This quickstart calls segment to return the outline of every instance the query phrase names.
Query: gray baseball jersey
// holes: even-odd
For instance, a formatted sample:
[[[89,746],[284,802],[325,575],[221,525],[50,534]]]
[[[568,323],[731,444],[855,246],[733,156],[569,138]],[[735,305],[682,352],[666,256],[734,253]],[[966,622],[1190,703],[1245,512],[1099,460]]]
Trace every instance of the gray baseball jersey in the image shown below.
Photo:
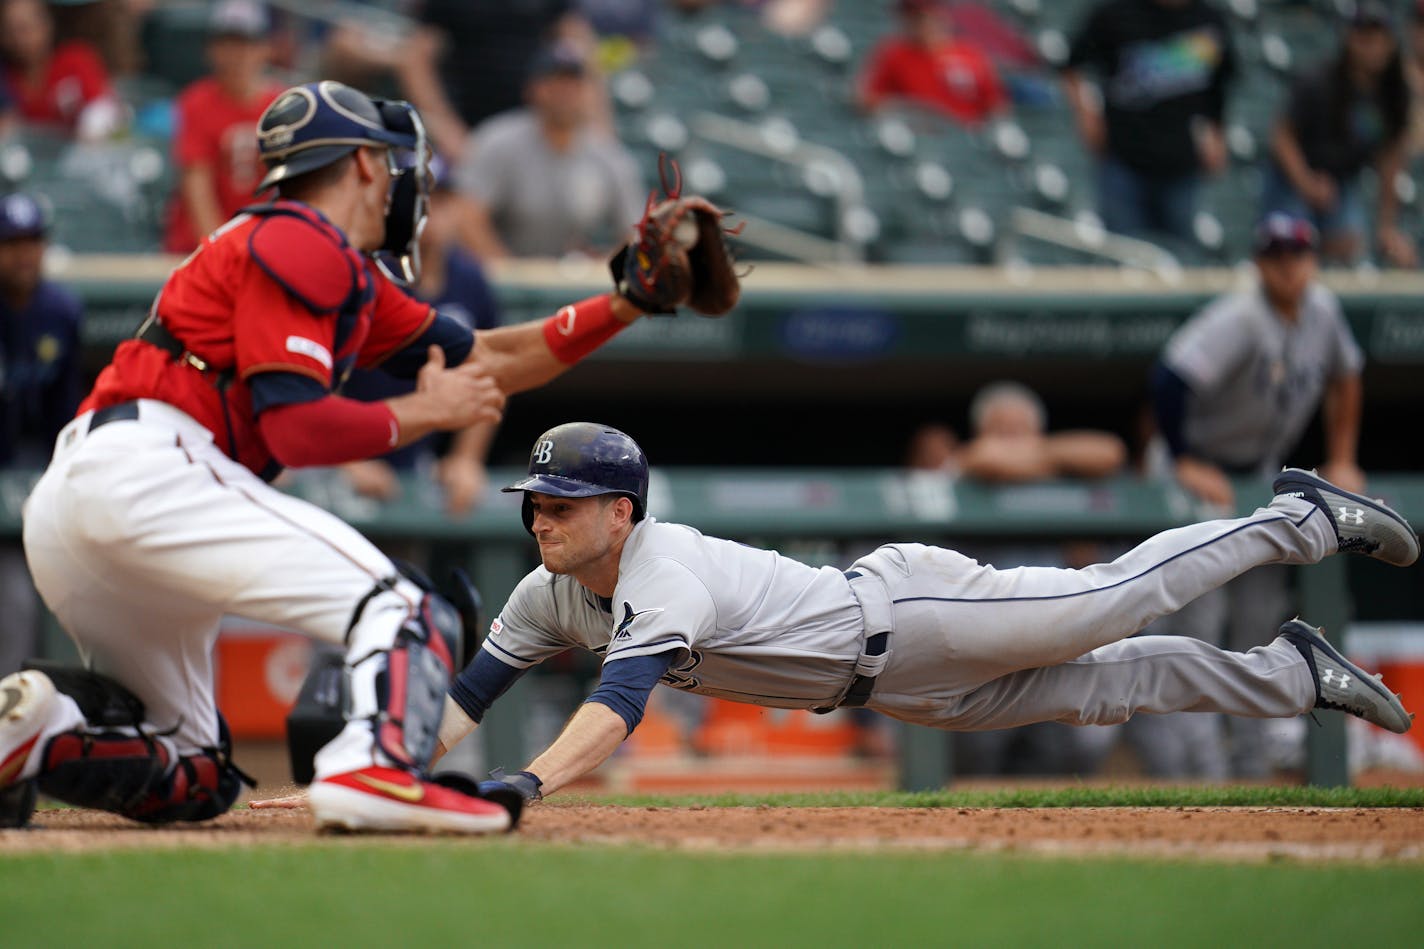
[[[635,526],[621,554],[618,584],[610,601],[601,601],[571,577],[552,574],[540,566],[519,584],[494,622],[482,648],[512,667],[522,669],[576,645],[603,656],[605,664],[626,658],[678,651],[664,682],[680,689],[766,706],[800,708],[833,703],[851,675],[863,644],[863,617],[843,572],[832,568],[814,568],[773,552],[703,535],[692,528],[646,518]]]
[[[1216,300],[1180,327],[1167,343],[1163,359],[1191,388],[1184,423],[1184,438],[1193,454],[1234,469],[1257,467],[1274,471],[1294,447],[1317,409],[1328,381],[1360,372],[1364,359],[1332,291],[1317,282],[1308,287],[1297,321],[1289,323],[1276,314],[1259,290],[1229,294]]]

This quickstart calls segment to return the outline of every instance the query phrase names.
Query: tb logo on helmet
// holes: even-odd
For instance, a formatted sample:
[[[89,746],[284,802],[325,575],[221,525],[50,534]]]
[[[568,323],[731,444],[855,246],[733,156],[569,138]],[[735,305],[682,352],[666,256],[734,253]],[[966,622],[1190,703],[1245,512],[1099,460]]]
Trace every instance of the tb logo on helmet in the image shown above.
[[[557,426],[541,435],[531,451],[527,476],[502,489],[506,492],[524,492],[522,514],[526,528],[532,531],[533,515],[528,492],[536,492],[558,497],[578,498],[612,494],[628,497],[633,504],[633,522],[641,521],[646,511],[649,480],[648,463],[642,450],[634,440],[621,431],[597,423],[575,422]]]

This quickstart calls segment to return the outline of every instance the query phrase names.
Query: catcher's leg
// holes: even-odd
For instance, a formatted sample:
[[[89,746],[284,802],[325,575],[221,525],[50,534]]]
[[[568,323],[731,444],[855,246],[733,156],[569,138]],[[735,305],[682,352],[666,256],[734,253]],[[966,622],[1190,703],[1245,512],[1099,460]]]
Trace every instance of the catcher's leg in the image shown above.
[[[218,744],[179,755],[170,739],[145,727],[143,702],[114,680],[86,670],[47,665],[39,669],[28,669],[0,681],[9,711],[0,727],[0,755],[5,755],[5,771],[17,803],[5,822],[15,827],[27,822],[34,806],[34,790],[70,804],[108,811],[149,823],[206,820],[224,813],[236,801],[242,782],[252,783],[231,762],[226,728],[220,724]]]

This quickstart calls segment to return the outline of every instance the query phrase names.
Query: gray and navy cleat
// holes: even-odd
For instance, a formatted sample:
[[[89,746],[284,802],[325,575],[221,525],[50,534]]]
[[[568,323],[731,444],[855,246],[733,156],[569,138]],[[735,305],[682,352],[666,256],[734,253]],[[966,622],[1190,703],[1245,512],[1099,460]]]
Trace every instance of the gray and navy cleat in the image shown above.
[[[1323,637],[1320,630],[1297,618],[1287,622],[1280,627],[1279,634],[1298,650],[1307,662],[1315,682],[1316,696],[1315,708],[1330,709],[1344,711],[1395,733],[1403,734],[1410,729],[1413,716],[1405,710],[1398,697],[1384,686],[1378,676],[1371,675],[1349,661]]]
[[[1373,500],[1340,488],[1311,471],[1295,468],[1284,468],[1273,483],[1274,495],[1300,497],[1312,502],[1328,516],[1336,533],[1339,551],[1364,554],[1396,566],[1409,566],[1418,559],[1420,551],[1419,540],[1414,530],[1404,518],[1380,500]]]

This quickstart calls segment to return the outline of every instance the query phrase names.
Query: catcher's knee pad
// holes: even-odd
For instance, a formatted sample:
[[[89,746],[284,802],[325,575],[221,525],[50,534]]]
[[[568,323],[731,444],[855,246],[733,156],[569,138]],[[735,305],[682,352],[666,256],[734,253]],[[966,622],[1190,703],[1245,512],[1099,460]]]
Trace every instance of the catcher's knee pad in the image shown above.
[[[116,680],[92,671],[39,661],[26,664],[48,676],[58,690],[74,699],[89,726],[57,734],[46,743],[35,784],[41,793],[67,803],[104,810],[146,822],[205,820],[225,812],[236,800],[242,783],[254,783],[230,761],[231,743],[226,723],[219,714],[219,745],[184,756],[177,755],[168,741],[146,729],[144,702]]]
[[[41,793],[66,803],[103,810],[148,823],[208,820],[224,813],[235,803],[243,783],[254,783],[230,762],[230,742],[225,723],[220,723],[220,745],[179,757],[162,738],[143,732],[73,730],[55,736],[47,743],[36,783]]]

